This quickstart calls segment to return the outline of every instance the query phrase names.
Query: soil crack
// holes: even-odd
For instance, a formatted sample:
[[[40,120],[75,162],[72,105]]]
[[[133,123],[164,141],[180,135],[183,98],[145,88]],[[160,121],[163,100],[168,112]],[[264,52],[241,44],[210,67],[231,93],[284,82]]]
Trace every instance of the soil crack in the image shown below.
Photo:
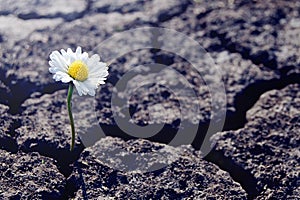
[[[23,20],[42,19],[50,19],[61,18],[66,22],[68,22],[76,20],[82,18],[88,13],[90,12],[91,8],[91,2],[90,0],[86,0],[86,7],[83,11],[70,13],[65,14],[60,12],[53,14],[44,15],[34,12],[32,12],[24,14],[21,13],[17,15],[17,17]]]

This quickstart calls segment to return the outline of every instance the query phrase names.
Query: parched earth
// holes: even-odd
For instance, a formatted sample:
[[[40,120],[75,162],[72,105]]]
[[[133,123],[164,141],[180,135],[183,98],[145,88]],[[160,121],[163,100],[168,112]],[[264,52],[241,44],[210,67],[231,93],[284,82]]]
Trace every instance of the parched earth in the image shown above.
[[[0,189],[0,199],[300,199],[300,33],[300,2],[296,1],[196,0],[151,0],[147,1],[137,0],[76,0],[72,1],[52,0],[26,1],[0,0]],[[49,55],[52,51],[69,48],[74,50],[78,45],[90,54],[98,53],[102,60],[109,63],[109,75],[106,84],[101,86],[95,97],[80,97],[74,93],[73,107],[77,137],[74,152],[69,152],[71,135],[66,103],[68,85],[54,82],[48,70]]]

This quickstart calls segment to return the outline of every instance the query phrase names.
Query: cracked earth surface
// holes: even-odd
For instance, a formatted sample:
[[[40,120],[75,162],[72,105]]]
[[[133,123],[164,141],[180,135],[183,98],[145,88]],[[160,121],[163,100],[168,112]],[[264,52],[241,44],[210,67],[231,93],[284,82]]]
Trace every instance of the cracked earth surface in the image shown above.
[[[164,0],[131,0],[117,1],[97,0],[55,1],[37,0],[28,2],[24,1],[0,0],[0,194],[0,199],[284,199],[300,199],[300,154],[299,150],[300,108],[300,43],[300,3],[295,1],[195,0]],[[77,128],[82,140],[77,139],[75,150],[70,153],[69,146],[71,136],[66,106],[67,85],[54,82],[48,70],[48,58],[51,51],[82,46],[84,51],[100,54],[103,60],[110,63],[108,80],[95,97],[82,99],[75,95],[73,104],[80,108],[73,113],[78,126],[88,127],[92,122],[101,127],[107,137],[85,135],[86,129]],[[104,49],[95,48],[103,41],[123,31],[150,26],[168,28],[185,34],[197,42],[207,51],[222,74],[222,81],[215,75],[205,56],[201,57],[189,49],[193,44],[186,41],[179,41],[183,48],[176,52],[163,51],[178,43],[177,37],[163,38],[159,33],[146,31],[120,37]],[[209,123],[218,123],[219,118],[212,108],[212,92],[206,84],[210,80],[223,82],[226,94],[225,119],[223,129],[214,132],[210,138],[213,148],[209,154],[203,157],[200,149]],[[125,117],[124,108],[130,110],[131,118],[128,123],[143,125],[165,125],[157,135],[145,139],[136,138],[121,130],[114,117]],[[188,136],[192,126],[197,126],[198,130],[192,143],[178,146],[168,145],[179,129]],[[106,59],[128,45],[139,46],[141,41],[153,43],[155,48],[131,51],[112,61]],[[126,91],[119,91],[114,85],[130,70],[140,75],[133,78],[133,83],[128,83]],[[130,153],[145,154],[163,149],[163,158],[157,159],[145,157],[129,158]],[[111,108],[112,92],[117,92],[117,98],[124,98],[128,104]],[[156,74],[148,72],[154,68],[163,64],[169,69]],[[193,61],[193,65],[183,56],[188,53]],[[197,98],[193,98],[186,88],[192,89]],[[217,94],[217,101],[224,102],[224,97]],[[133,169],[129,170],[122,163],[129,163]],[[200,66],[201,74],[192,66]],[[145,173],[134,168],[149,169]],[[176,91],[172,91],[166,86],[175,87]],[[178,79],[175,72],[182,74]],[[199,112],[193,109],[198,105]]]

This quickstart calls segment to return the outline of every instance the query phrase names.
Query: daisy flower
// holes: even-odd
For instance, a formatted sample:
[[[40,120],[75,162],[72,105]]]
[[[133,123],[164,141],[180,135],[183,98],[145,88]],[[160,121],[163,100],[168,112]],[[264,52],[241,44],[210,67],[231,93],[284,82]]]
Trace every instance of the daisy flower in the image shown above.
[[[50,67],[49,69],[50,73],[54,74],[52,78],[56,81],[62,81],[63,83],[67,83],[72,82],[76,88],[80,96],[88,94],[95,97],[95,91],[99,86],[100,84],[104,84],[107,76],[108,76],[108,68],[106,63],[100,61],[100,57],[96,54],[90,57],[89,57],[87,52],[82,52],[81,47],[77,47],[76,51],[74,53],[69,47],[66,52],[63,48],[60,52],[58,51],[53,51],[50,55],[50,59],[49,63]]]
[[[70,149],[71,151],[74,149],[75,141],[75,127],[72,112],[71,106],[71,102],[73,91],[74,85],[80,96],[88,94],[95,97],[95,92],[99,85],[105,83],[106,78],[108,75],[108,67],[106,63],[100,61],[99,55],[95,54],[89,58],[88,53],[82,51],[81,47],[77,47],[76,51],[74,53],[69,47],[66,51],[62,49],[61,51],[54,51],[50,54],[49,69],[50,73],[54,74],[52,78],[56,81],[60,81],[64,83],[69,83],[69,87],[67,99],[67,105],[70,122],[71,125],[72,137]]]

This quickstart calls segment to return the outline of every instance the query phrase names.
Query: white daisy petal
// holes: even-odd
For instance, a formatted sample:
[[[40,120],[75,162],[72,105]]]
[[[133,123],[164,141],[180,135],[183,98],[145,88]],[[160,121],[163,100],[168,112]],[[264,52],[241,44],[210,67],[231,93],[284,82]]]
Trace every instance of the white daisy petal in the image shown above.
[[[94,65],[90,65],[89,71],[90,69],[91,72],[100,71],[100,70],[103,71],[101,70],[107,71],[108,70],[107,65],[106,63],[99,62],[95,62]]]
[[[81,55],[82,54],[82,50],[80,46],[79,45],[76,49],[76,53],[77,55]]]
[[[81,94],[86,95],[87,95],[88,91],[87,87],[86,89],[86,86],[83,85],[82,82],[81,82],[74,80],[73,79],[74,86],[75,84],[76,89],[81,97],[83,95]]]
[[[85,52],[81,55],[81,59],[85,64],[88,58],[88,54],[89,53]]]
[[[73,52],[70,47],[69,49],[68,47],[67,52],[68,56],[69,55],[73,54]]]
[[[74,62],[76,59],[74,52],[69,48],[67,50],[67,54],[69,55],[70,63]]]
[[[95,54],[91,56],[91,59],[96,60],[98,63],[100,60],[100,56],[97,54]]]
[[[84,82],[78,82],[80,81],[73,80],[74,86],[75,84],[76,89],[81,97],[81,94],[86,95],[87,95],[88,91],[89,91],[87,87],[82,83]]]
[[[96,93],[94,89],[92,90],[91,90],[87,93],[91,96],[95,96],[95,92]]]
[[[56,69],[60,71],[64,71],[66,72],[68,68],[67,64],[65,60],[59,53],[60,52],[54,52],[54,53],[50,55],[51,59],[51,61],[49,61],[49,65],[52,67],[58,68]]]
[[[87,80],[88,81],[86,81],[82,83],[87,89],[87,93],[92,96],[95,96],[95,90],[96,88],[94,84],[91,83],[93,82],[91,82]]]
[[[53,51],[50,55],[49,68],[49,72],[53,74],[53,79],[56,81],[60,81],[64,83],[68,83],[72,81],[75,86],[77,91],[80,96],[88,94],[95,97],[96,90],[100,84],[104,84],[106,79],[108,75],[108,67],[106,63],[100,61],[99,55],[95,54],[89,57],[87,52],[82,52],[81,47],[77,47],[74,53],[69,47],[66,52],[63,48],[59,51]]]
[[[70,63],[70,58],[68,53],[63,49],[61,49],[61,53],[62,55],[65,59],[68,66],[72,63]]]
[[[73,81],[73,85],[74,84],[79,95],[80,96],[82,96],[82,90],[78,82],[77,81]]]
[[[106,83],[102,80],[101,79],[98,83],[98,87],[100,84],[104,84]]]
[[[61,81],[65,74],[66,73],[64,73],[60,71],[58,72],[56,72],[53,76],[53,77],[55,80],[56,81]]]
[[[108,69],[107,63],[101,62],[99,62],[98,66],[99,64],[99,67],[103,68],[107,68]]]
[[[82,51],[81,47],[77,47],[76,51],[75,51],[74,55],[76,59],[77,60],[81,60]]]
[[[68,57],[68,56],[67,52],[63,49],[61,49],[61,52],[62,56],[66,57],[64,58]]]
[[[61,80],[63,83],[68,83],[72,81],[73,79],[68,75],[64,74]]]

